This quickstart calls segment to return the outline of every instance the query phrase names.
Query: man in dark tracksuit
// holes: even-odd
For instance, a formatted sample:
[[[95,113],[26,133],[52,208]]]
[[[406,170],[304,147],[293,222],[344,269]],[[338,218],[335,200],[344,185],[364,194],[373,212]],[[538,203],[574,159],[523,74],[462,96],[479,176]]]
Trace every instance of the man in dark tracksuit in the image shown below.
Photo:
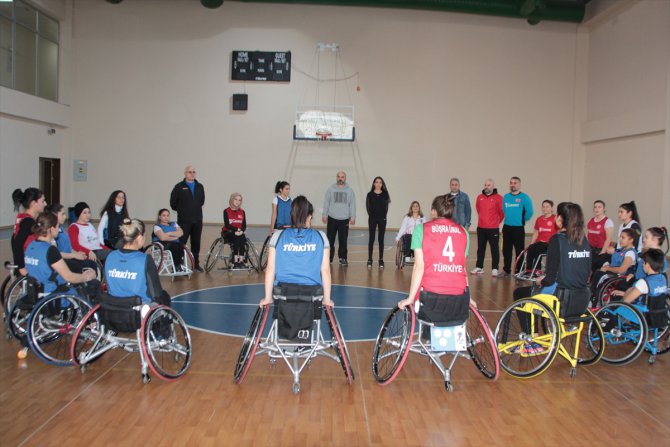
[[[170,205],[173,210],[177,211],[178,215],[177,223],[183,229],[183,234],[180,240],[182,244],[186,244],[189,238],[191,238],[191,251],[194,257],[195,267],[195,271],[202,272],[199,262],[199,258],[203,220],[202,207],[205,201],[205,193],[203,185],[195,179],[196,172],[194,166],[186,166],[184,173],[184,180],[176,184],[171,192],[170,201]]]

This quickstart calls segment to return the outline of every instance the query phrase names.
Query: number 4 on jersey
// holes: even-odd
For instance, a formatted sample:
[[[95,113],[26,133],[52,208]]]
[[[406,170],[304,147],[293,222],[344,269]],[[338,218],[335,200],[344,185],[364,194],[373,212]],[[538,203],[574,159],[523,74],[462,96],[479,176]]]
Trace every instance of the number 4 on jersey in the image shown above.
[[[453,248],[452,236],[449,236],[446,241],[445,245],[443,249],[442,255],[449,258],[449,263],[453,263],[455,255]]]

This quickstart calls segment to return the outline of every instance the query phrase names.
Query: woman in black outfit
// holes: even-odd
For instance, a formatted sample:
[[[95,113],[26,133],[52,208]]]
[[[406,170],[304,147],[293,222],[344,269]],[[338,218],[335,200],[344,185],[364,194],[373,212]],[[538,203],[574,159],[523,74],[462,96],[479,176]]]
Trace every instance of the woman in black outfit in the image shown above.
[[[369,234],[368,255],[367,267],[372,268],[372,255],[375,238],[375,229],[378,228],[379,254],[379,268],[384,269],[383,253],[384,251],[384,239],[388,208],[390,201],[390,196],[386,187],[384,180],[378,176],[373,181],[372,187],[366,198],[366,208],[368,215]]]

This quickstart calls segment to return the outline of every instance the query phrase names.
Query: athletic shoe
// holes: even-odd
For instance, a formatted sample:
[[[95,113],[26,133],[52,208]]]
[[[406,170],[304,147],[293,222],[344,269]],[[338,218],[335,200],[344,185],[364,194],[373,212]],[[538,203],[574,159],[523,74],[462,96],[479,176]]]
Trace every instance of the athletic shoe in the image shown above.
[[[383,260],[379,260],[379,267],[380,269],[384,269],[384,262]]]
[[[499,272],[497,276],[502,278],[503,277],[507,277],[511,276],[510,273],[503,270],[499,271]]]
[[[368,260],[367,263],[367,268],[370,269],[372,268],[373,261],[372,260]]]
[[[410,263],[412,262],[412,258],[410,256],[406,256],[408,257],[405,257],[405,261],[406,263]]]
[[[526,343],[525,343],[522,350],[522,354],[527,356],[540,355],[544,353],[546,349],[537,343],[533,342],[528,342]]]
[[[484,273],[484,270],[481,268],[480,268],[477,267],[472,270],[471,271],[470,273],[474,275],[479,275]]]
[[[204,271],[200,266],[196,266],[194,269],[194,272],[199,273],[203,273]]]
[[[340,261],[340,265],[344,266],[348,266],[348,263],[347,259],[343,258],[340,258],[339,263]]]
[[[498,269],[493,269],[491,273],[492,278],[493,277],[497,277],[499,273]]]

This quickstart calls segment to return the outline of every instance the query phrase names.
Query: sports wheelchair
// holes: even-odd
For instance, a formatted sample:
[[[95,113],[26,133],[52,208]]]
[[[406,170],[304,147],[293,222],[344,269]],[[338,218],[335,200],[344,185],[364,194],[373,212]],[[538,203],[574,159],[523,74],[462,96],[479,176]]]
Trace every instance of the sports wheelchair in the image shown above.
[[[607,305],[612,299],[614,291],[621,290],[625,291],[631,284],[627,280],[627,275],[613,275],[611,274],[603,277],[597,286],[591,302],[592,308],[598,309],[597,308]]]
[[[406,237],[411,240],[411,235],[407,234],[402,236],[401,240],[396,243],[396,249],[395,264],[398,269],[402,269],[406,265],[413,265],[413,254],[412,250],[406,250],[406,247],[410,245],[405,242]]]
[[[516,258],[513,271],[516,279],[523,281],[535,281],[536,279],[544,274],[546,257],[546,253],[540,254],[533,263],[533,265],[528,265],[528,252],[530,246],[524,249]]]
[[[108,351],[119,347],[128,352],[140,352],[142,381],[146,384],[150,382],[149,369],[160,378],[167,381],[173,381],[184,375],[190,365],[192,348],[190,335],[184,321],[178,313],[165,305],[143,304],[139,297],[117,298],[103,293],[99,299],[99,303],[86,314],[75,330],[70,347],[70,355],[75,365],[79,366],[82,373],[86,372],[88,366]],[[129,333],[126,337],[121,333]]]
[[[245,236],[245,264],[250,267],[242,269],[237,269],[233,268],[233,257],[231,244],[221,236],[216,239],[211,245],[207,254],[204,266],[204,270],[208,273],[212,271],[219,260],[224,261],[224,268],[230,271],[239,270],[249,271],[254,270],[258,272],[261,270],[260,265],[260,261],[258,252],[251,240]]]
[[[484,318],[475,306],[470,305],[469,291],[458,297],[447,297],[421,291],[420,299],[415,305],[400,309],[396,306],[389,311],[382,325],[373,348],[372,365],[372,372],[375,379],[380,385],[386,385],[395,379],[402,368],[410,351],[428,358],[439,370],[443,376],[446,390],[452,393],[451,370],[458,357],[469,358],[487,379],[496,380],[499,375],[499,361],[492,333]],[[442,360],[448,353],[453,356],[446,367]],[[418,336],[414,342],[412,340],[418,318]]]
[[[323,292],[321,287],[280,284],[273,289],[273,321],[267,337],[261,341],[267,319],[270,312],[270,306],[259,307],[254,316],[250,327],[244,339],[234,372],[234,380],[238,385],[243,381],[255,356],[267,354],[273,366],[278,359],[282,359],[288,367],[293,377],[293,394],[300,393],[300,374],[312,359],[321,356],[334,360],[341,365],[348,384],[353,384],[354,374],[346,344],[334,311],[330,306],[322,306]],[[324,310],[330,333],[330,340],[325,339],[321,330],[322,316]]]
[[[567,360],[572,367],[570,373],[571,378],[576,375],[576,365],[592,365],[599,361],[604,351],[604,337],[603,332],[594,315],[588,308],[590,293],[587,289],[579,291],[558,290],[557,296],[540,294],[518,300],[505,309],[497,325],[495,337],[502,367],[510,375],[520,378],[529,378],[537,376],[546,370],[558,354]]]
[[[29,276],[25,280],[25,294],[16,301],[8,314],[8,330],[10,335],[19,341],[23,348],[23,354],[27,353],[28,346],[41,360],[49,364],[60,366],[68,366],[73,364],[70,355],[69,347],[75,329],[80,321],[93,306],[88,296],[94,297],[97,293],[100,283],[90,283],[91,287],[85,285],[77,285],[75,290],[65,286],[50,294],[43,293],[42,285]]]
[[[625,365],[632,362],[640,356],[643,350],[650,353],[648,360],[649,365],[655,363],[656,356],[667,353],[670,349],[670,306],[668,302],[669,298],[649,301],[645,295],[632,304],[621,301],[611,301],[599,309],[595,314],[603,330],[606,349],[603,361],[617,365]]]
[[[193,273],[195,261],[190,249],[185,245],[182,246],[184,251],[182,265],[179,266],[175,265],[172,252],[165,247],[160,241],[155,241],[144,249],[145,253],[150,255],[156,266],[159,275],[173,278],[180,276],[188,276],[189,279]]]

